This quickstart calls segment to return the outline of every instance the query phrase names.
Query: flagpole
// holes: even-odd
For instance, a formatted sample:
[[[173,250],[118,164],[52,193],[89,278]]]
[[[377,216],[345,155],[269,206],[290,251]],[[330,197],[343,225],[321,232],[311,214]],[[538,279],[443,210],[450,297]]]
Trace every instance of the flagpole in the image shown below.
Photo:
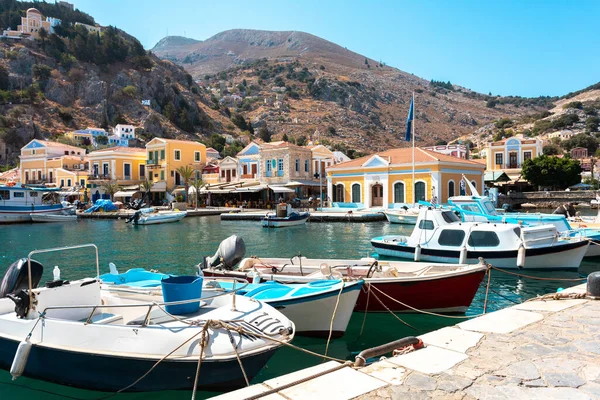
[[[413,107],[412,132],[412,186],[413,200],[413,204],[417,204],[416,197],[416,192],[415,187],[416,189],[415,180],[415,126],[415,115],[416,115],[415,111],[414,94],[414,90],[413,92],[413,97],[412,101]]]

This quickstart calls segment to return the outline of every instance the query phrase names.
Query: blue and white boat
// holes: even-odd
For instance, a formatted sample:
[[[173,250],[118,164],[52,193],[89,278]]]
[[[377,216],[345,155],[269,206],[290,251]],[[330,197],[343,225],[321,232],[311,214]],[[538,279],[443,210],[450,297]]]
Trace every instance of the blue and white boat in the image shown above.
[[[363,284],[363,280],[346,281],[339,279],[326,280],[324,279],[302,284],[284,284],[272,281],[260,283],[241,283],[231,279],[223,278],[204,278],[203,294],[211,291],[224,292],[236,291],[236,294],[266,303],[278,310],[296,325],[296,334],[300,335],[318,337],[328,337],[330,332],[333,338],[343,336],[346,330]],[[162,296],[161,287],[161,280],[170,275],[148,271],[141,268],[131,269],[119,275],[111,265],[112,273],[99,276],[103,284],[108,284],[105,290],[124,295],[137,292],[149,296],[146,300],[151,301],[153,297]]]
[[[32,221],[31,215],[61,215],[69,213],[73,208],[71,205],[60,202],[59,195],[60,188],[53,188],[13,185],[15,186],[2,185],[0,188],[0,224],[7,223],[30,222]]]
[[[589,228],[573,228],[564,215],[558,214],[532,213],[498,213],[489,198],[485,196],[475,195],[469,196],[457,196],[448,198],[448,203],[452,210],[460,214],[461,219],[466,222],[481,221],[485,221],[517,224],[521,223],[527,226],[537,226],[550,224],[555,226],[561,236],[570,237],[580,237],[589,239],[594,243],[600,242],[600,230]],[[600,256],[600,246],[594,244],[589,246],[584,257],[595,257]]]
[[[224,292],[199,293],[199,298],[185,301],[198,304],[197,311],[183,315],[174,315],[166,311],[170,305],[159,298],[148,302],[144,296],[130,292],[125,296],[102,289],[99,278],[98,255],[96,248],[96,276],[82,279],[67,275],[68,281],[57,279],[39,286],[44,266],[30,258],[35,254],[67,249],[67,248],[33,251],[10,267],[0,282],[0,368],[10,370],[14,377],[23,376],[91,390],[108,391],[153,391],[191,389],[197,376],[197,387],[203,390],[228,391],[245,385],[245,376],[240,367],[241,362],[248,379],[253,379],[279,347],[294,339],[294,324],[272,306],[246,297]],[[80,249],[94,245],[80,245],[69,249]],[[206,341],[200,340],[206,328]],[[202,360],[198,375],[200,356]]]
[[[300,225],[305,223],[310,216],[310,212],[301,212],[292,210],[291,205],[287,204],[278,204],[276,213],[267,213],[261,220],[262,227],[275,228]]]
[[[127,223],[131,222],[134,225],[147,225],[169,223],[173,222],[177,222],[186,217],[188,211],[159,211],[156,209],[151,207],[135,211],[133,215],[126,220]]]

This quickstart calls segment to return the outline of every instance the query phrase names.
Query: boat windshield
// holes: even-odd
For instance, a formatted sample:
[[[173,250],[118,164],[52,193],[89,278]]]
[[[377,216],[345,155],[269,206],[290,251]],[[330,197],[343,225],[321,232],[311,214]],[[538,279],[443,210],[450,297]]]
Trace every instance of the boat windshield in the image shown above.
[[[494,206],[493,205],[489,200],[485,200],[487,201],[483,201],[483,205],[488,215],[497,215],[497,213]]]
[[[456,222],[460,221],[460,220],[456,214],[454,212],[450,211],[444,211],[443,213],[442,211],[442,216],[445,221],[449,223]]]

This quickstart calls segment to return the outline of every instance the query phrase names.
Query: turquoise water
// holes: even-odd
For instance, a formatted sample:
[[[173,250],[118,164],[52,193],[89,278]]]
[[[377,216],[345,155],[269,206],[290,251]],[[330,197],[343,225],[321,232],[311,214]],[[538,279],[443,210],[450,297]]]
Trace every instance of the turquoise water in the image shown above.
[[[410,232],[406,227],[380,222],[359,224],[351,223],[309,223],[304,226],[276,229],[261,229],[259,222],[231,221],[221,222],[219,217],[187,218],[176,224],[132,227],[121,220],[80,220],[72,224],[28,224],[0,226],[2,245],[0,249],[0,275],[14,261],[32,250],[94,242],[99,248],[101,273],[108,272],[108,262],[114,262],[121,271],[135,267],[153,268],[165,273],[194,274],[194,266],[204,256],[213,254],[221,241],[233,233],[241,236],[246,242],[247,256],[254,255],[265,257],[290,257],[299,253],[308,257],[331,258],[358,258],[372,253],[369,238],[386,234],[406,234]],[[460,320],[417,315],[399,315],[403,320],[416,329],[409,328],[388,314],[367,314],[363,335],[359,335],[365,314],[354,313],[345,337],[332,341],[328,355],[343,359],[352,359],[361,350],[403,337],[423,333],[456,323]],[[493,272],[487,310],[497,310],[532,297],[576,284],[554,280],[538,281]],[[25,378],[12,382],[8,372],[0,370],[0,397],[5,398],[34,399],[57,399],[61,398],[98,399],[106,394],[70,388]],[[90,250],[78,250],[71,253],[35,255],[46,266],[44,280],[50,279],[53,265],[60,265],[62,278],[73,279],[95,275],[94,259]],[[254,382],[258,382],[305,367],[321,363],[321,359],[287,348],[279,350]],[[600,269],[598,262],[584,262],[578,272],[526,272],[540,277],[563,278],[575,278]],[[121,399],[188,399],[191,393],[187,391],[157,393],[123,394],[112,397]],[[298,337],[294,344],[322,354],[325,349],[325,340]],[[468,313],[473,315],[482,312],[485,290],[482,284]],[[209,397],[217,393],[200,393],[199,398]]]

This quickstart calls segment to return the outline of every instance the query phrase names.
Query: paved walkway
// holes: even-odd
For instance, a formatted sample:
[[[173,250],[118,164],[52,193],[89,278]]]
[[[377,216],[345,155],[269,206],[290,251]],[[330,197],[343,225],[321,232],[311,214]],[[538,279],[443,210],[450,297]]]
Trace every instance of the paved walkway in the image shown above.
[[[552,300],[529,302],[492,313],[420,336],[427,347],[410,353],[385,359],[358,370],[347,367],[265,397],[265,399],[367,399],[521,399],[600,399],[600,300]],[[266,391],[339,365],[333,361],[277,378],[234,392],[223,395],[219,399],[242,399]],[[585,293],[585,284],[562,292]]]

